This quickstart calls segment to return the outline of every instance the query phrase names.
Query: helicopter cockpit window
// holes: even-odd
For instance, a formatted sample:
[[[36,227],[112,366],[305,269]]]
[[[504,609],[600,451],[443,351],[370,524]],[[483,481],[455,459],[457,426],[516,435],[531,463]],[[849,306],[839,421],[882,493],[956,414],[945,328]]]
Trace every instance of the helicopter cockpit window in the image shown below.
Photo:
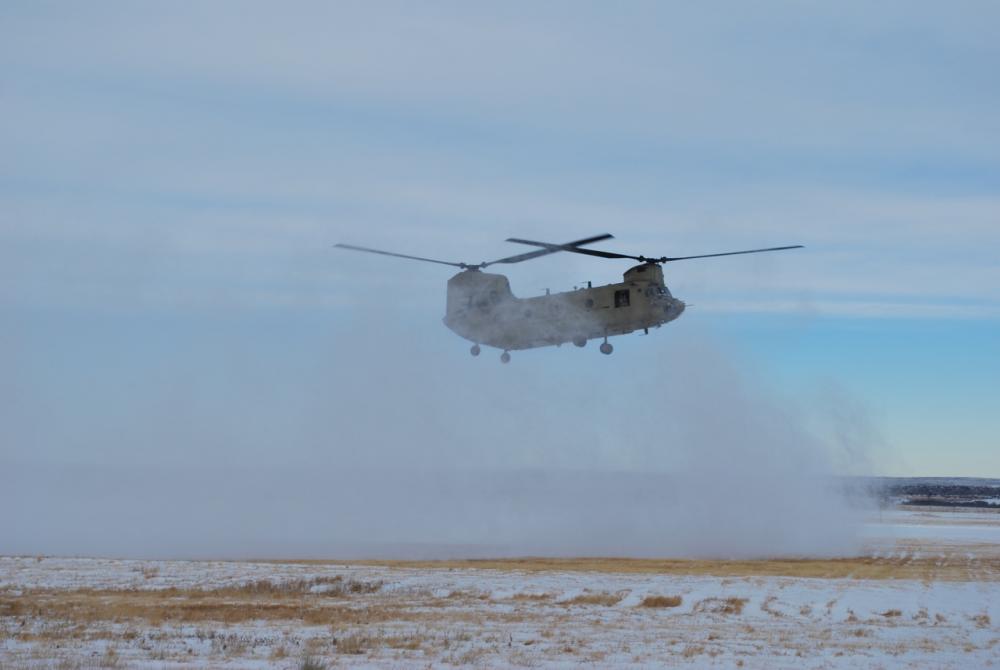
[[[614,298],[614,302],[615,308],[626,307],[630,306],[630,298],[628,289],[615,291]]]

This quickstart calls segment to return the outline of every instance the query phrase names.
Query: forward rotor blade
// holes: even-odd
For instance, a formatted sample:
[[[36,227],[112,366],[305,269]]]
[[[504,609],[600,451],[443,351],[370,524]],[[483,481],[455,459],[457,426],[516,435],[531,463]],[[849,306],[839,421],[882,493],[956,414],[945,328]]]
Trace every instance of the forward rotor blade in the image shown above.
[[[577,249],[580,246],[614,238],[610,233],[600,235],[571,242],[561,245],[548,245],[541,243],[534,243],[534,245],[543,247],[542,249],[535,251],[508,257],[484,263],[483,267],[495,264],[503,263],[505,264],[516,263],[565,250],[570,251],[578,251],[584,254],[587,250]],[[509,239],[506,241],[518,241],[520,240]]]
[[[682,260],[726,256],[765,252],[792,249],[805,248],[801,245],[795,245],[749,250],[677,257],[650,257],[630,255],[597,250],[579,248],[568,245],[559,245],[515,238],[510,238],[506,241],[534,246],[538,246],[551,251],[564,251],[604,258],[617,259],[631,259],[643,262],[663,263]]]
[[[402,254],[363,247],[338,243],[334,245],[336,247],[351,250],[396,257],[434,263],[447,265],[462,268],[469,267],[464,263],[458,263]]]
[[[748,250],[698,255],[679,257],[662,257],[658,262],[667,262],[690,259],[715,257],[765,252],[803,248],[803,245],[792,245],[790,246],[784,246],[768,248]]]

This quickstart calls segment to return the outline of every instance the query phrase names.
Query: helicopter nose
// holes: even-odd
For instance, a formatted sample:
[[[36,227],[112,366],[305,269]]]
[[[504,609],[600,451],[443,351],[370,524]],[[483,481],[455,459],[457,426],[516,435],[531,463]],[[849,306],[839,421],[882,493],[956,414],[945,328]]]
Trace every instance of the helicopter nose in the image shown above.
[[[684,312],[686,305],[683,301],[675,299],[670,299],[664,307],[664,313],[668,320],[674,319],[680,316]]]

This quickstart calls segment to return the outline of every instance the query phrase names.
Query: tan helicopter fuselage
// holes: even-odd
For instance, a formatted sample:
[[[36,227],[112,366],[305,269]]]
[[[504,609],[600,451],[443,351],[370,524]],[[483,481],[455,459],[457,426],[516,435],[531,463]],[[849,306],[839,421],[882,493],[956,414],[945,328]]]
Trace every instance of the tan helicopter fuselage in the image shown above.
[[[477,344],[483,344],[505,350],[518,350],[573,342],[581,346],[586,340],[624,334],[659,326],[680,317],[686,305],[672,296],[664,283],[661,266],[645,262],[624,272],[624,282],[528,298],[515,298],[506,276],[467,269],[452,277],[448,283],[445,325],[457,334]]]

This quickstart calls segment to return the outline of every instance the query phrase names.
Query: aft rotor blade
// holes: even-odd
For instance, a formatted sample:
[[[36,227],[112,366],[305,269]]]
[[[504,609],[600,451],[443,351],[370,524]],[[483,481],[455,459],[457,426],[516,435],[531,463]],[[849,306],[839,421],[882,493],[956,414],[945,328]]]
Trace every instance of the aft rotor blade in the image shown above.
[[[577,248],[583,245],[589,244],[613,238],[612,234],[603,234],[583,239],[561,245],[548,245],[541,243],[535,243],[535,246],[540,246],[544,248],[535,251],[504,258],[482,264],[484,268],[489,265],[501,263],[509,264],[516,263],[565,250],[570,251],[577,251],[585,254],[587,250]],[[510,239],[506,241],[519,241]]]
[[[658,259],[651,259],[659,262],[666,262],[690,259],[704,258],[735,255],[755,253],[794,249],[803,248],[803,245],[793,245],[789,246],[784,246],[768,248],[728,252],[708,254],[679,257],[665,257]]]
[[[451,262],[391,252],[363,247],[338,243],[334,245],[336,247],[351,250],[377,254],[421,261],[447,265],[462,268],[469,267],[464,263]]]
[[[547,251],[542,253],[553,253],[559,251],[564,251],[606,258],[618,259],[625,258],[639,260],[643,260],[641,257],[596,250],[580,248],[573,243],[563,245],[540,242],[516,238],[509,238],[505,241],[516,243],[541,247]]]

